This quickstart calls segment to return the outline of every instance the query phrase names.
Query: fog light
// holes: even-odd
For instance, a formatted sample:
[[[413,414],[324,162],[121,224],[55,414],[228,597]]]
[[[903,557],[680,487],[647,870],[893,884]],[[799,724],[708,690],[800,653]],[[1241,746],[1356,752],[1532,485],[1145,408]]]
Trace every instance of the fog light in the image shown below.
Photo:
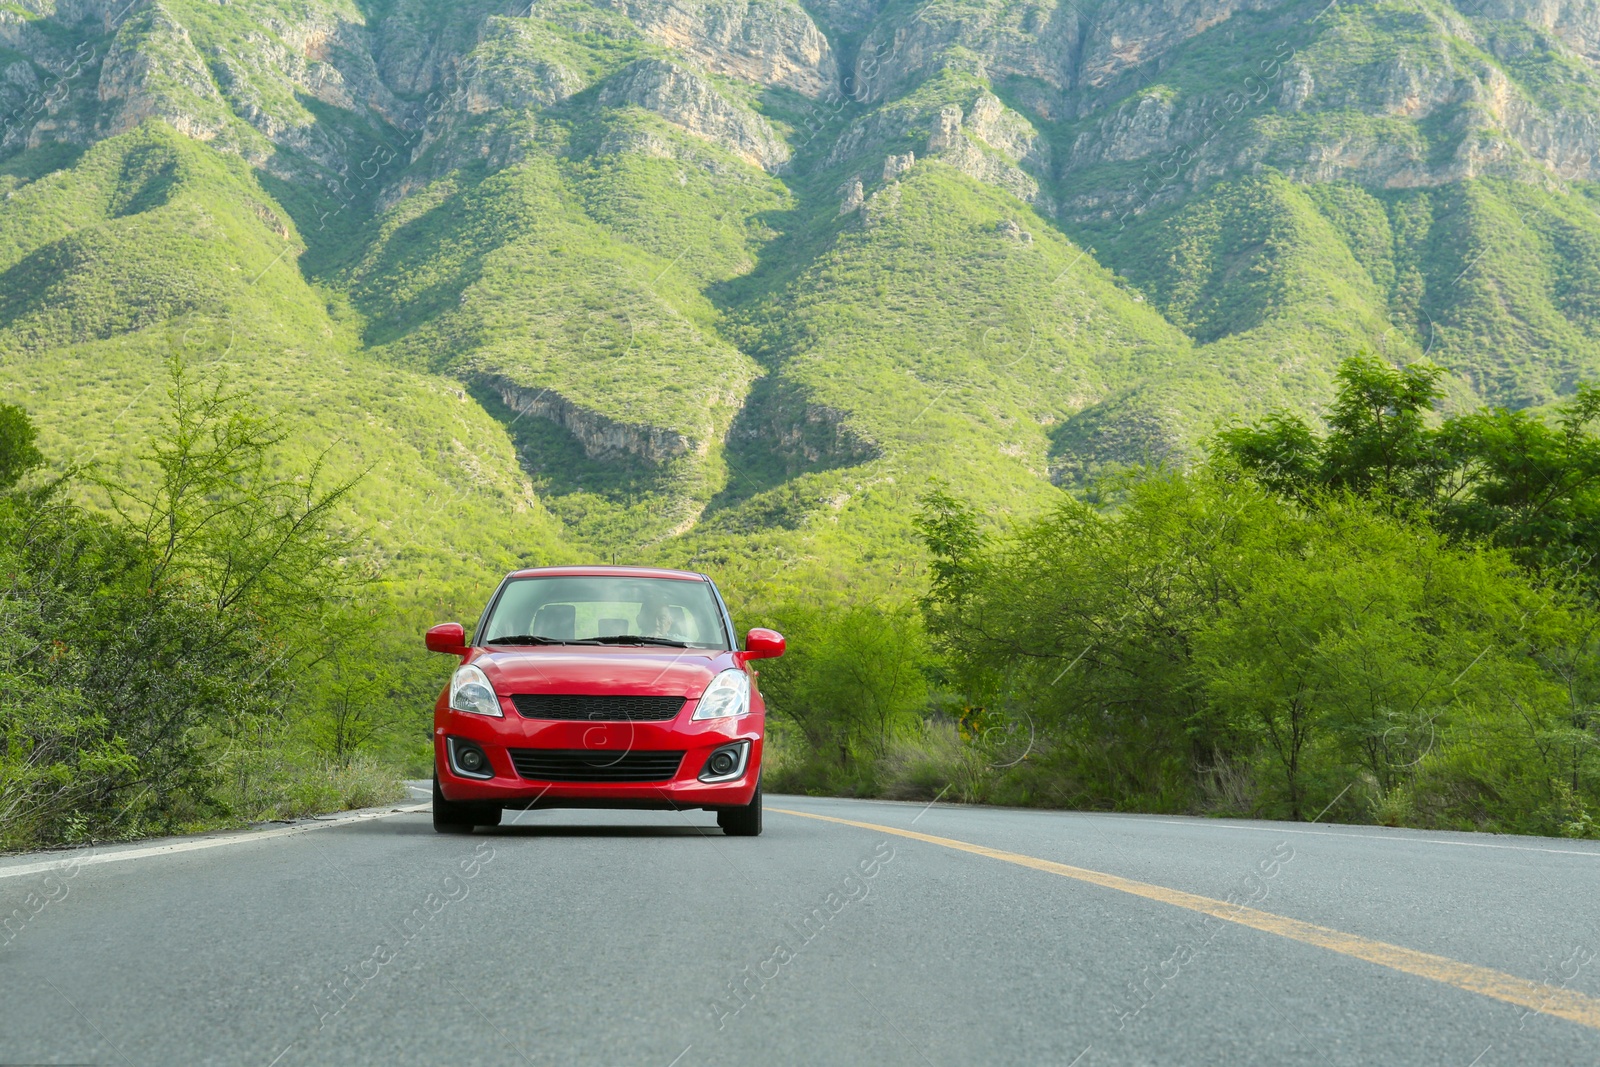
[[[740,741],[715,749],[707,759],[699,778],[704,782],[724,781],[736,778],[744,773],[749,750],[749,741]]]
[[[456,738],[449,738],[451,768],[461,776],[488,779],[495,775],[484,751],[474,743]]]

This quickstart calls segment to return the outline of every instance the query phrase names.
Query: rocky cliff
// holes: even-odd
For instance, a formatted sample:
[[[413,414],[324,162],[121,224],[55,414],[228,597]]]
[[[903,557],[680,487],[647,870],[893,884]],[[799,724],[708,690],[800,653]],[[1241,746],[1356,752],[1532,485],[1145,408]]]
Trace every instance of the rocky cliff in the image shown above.
[[[97,171],[95,147],[139,145],[153,127],[174,132],[251,188],[228,203],[273,233],[277,265],[314,284],[328,338],[379,362],[470,384],[538,468],[541,489],[581,535],[656,540],[727,508],[802,530],[930,474],[990,486],[995,507],[1118,463],[1182,455],[1222,420],[1282,406],[1314,412],[1338,357],[1361,349],[1445,364],[1455,403],[1541,404],[1600,373],[1600,0],[1428,0],[1408,5],[1249,0],[530,0],[522,5],[352,0],[23,0],[0,9],[0,211],[19,211],[27,190],[67,189],[154,249],[158,176],[148,162]],[[64,214],[43,214],[12,265],[0,336],[8,351],[45,352],[46,319],[107,340],[257,283],[259,265],[217,266],[201,284],[186,259],[109,257]],[[201,197],[171,216],[185,242],[229,213]],[[138,292],[102,280],[112,268],[137,268]]]
[[[740,158],[770,171],[790,159],[789,149],[763,117],[726,99],[708,80],[682,65],[660,60],[640,60],[601,86],[599,102],[611,106],[633,105],[652,112],[684,130],[724,147]]]

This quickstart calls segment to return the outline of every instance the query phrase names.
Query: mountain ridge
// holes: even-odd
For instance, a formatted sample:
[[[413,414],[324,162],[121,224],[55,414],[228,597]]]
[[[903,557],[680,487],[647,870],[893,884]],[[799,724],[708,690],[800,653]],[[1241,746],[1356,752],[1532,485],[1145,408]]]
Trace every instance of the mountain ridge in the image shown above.
[[[123,430],[86,429],[52,385],[86,389],[91,364],[115,366],[117,388],[145,397],[184,322],[200,315],[232,323],[231,362],[315,441],[334,366],[363,383],[343,401],[355,412],[411,395],[417,427],[369,426],[370,445],[464,486],[462,514],[429,518],[407,543],[376,520],[373,551],[387,557],[433,539],[434,598],[460,595],[450,559],[483,576],[506,559],[626,555],[723,569],[759,593],[773,582],[895,585],[913,548],[909,503],[929,478],[960,483],[1001,521],[1033,513],[1057,491],[1129,462],[1180,460],[1221,423],[1281,407],[1314,415],[1330,395],[1338,361],[1360,351],[1445,365],[1449,407],[1546,405],[1600,372],[1600,130],[1600,1],[1365,3],[1192,0],[1176,5],[990,0],[535,0],[528,4],[253,0],[221,6],[190,0],[29,0],[0,7],[0,265],[11,283],[0,306],[0,381],[34,413],[47,444],[77,440],[133,462]],[[396,461],[380,478],[378,515],[434,494]],[[463,517],[484,544],[454,548]],[[154,417],[136,400],[127,427]],[[763,554],[787,561],[772,580]]]

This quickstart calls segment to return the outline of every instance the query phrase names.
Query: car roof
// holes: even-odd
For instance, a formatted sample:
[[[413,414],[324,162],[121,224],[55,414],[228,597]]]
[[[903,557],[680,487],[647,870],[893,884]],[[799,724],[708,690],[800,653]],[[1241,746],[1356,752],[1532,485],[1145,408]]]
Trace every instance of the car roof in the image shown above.
[[[511,572],[509,578],[579,576],[609,576],[639,578],[658,578],[695,581],[710,581],[706,575],[696,572],[659,568],[608,565],[584,565],[529,568]]]

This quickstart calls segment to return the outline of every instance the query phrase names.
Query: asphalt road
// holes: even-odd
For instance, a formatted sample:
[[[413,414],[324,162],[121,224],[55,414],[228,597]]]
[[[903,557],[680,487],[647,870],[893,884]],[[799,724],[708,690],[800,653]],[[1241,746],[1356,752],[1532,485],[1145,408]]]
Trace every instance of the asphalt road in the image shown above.
[[[697,1064],[1448,1064],[1600,1064],[1600,844],[1350,827],[1063,813],[771,796],[762,838],[723,838],[708,813],[528,812],[515,825],[462,838],[433,834],[425,807],[265,832],[0,861],[0,1042],[0,1064],[604,1064],[690,1067]],[[871,826],[781,814],[784,808]]]

